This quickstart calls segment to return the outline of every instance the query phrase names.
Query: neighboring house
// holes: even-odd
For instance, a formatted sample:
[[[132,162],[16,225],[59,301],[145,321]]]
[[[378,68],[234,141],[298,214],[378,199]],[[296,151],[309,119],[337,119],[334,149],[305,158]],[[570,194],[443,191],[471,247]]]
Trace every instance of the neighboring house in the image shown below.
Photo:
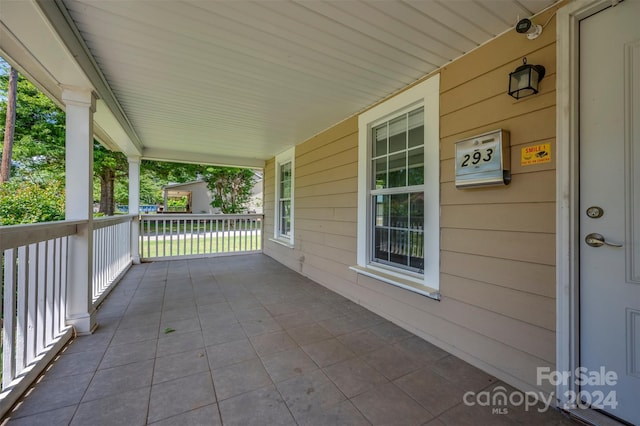
[[[191,182],[171,184],[163,186],[163,191],[164,203],[160,211],[167,213],[175,212],[176,213],[183,213],[208,214],[219,213],[219,209],[216,209],[210,205],[212,200],[211,193],[207,187],[207,183],[201,180],[191,181]],[[181,200],[186,199],[186,205],[183,207],[171,207],[169,201],[172,199]]]
[[[220,213],[220,209],[212,206],[212,194],[204,180],[196,180],[191,182],[170,184],[163,187],[164,203],[161,210],[164,212],[183,212],[197,214],[216,214]],[[262,214],[262,191],[263,184],[262,173],[256,171],[255,176],[255,183],[252,189],[252,195],[247,207],[247,212]],[[168,200],[173,199],[182,199],[186,198],[186,207],[170,208]]]

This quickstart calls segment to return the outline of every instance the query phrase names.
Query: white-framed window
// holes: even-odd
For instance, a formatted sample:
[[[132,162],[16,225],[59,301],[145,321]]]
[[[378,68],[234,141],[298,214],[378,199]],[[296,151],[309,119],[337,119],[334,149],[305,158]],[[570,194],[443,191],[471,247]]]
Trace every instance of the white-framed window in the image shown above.
[[[275,194],[274,229],[274,240],[288,246],[293,247],[294,243],[294,192],[295,158],[295,146],[276,156],[275,165]]]
[[[439,74],[427,80],[361,114],[359,120],[358,223],[357,266],[353,267],[355,271],[435,298],[439,298],[439,214],[440,208],[439,183]]]

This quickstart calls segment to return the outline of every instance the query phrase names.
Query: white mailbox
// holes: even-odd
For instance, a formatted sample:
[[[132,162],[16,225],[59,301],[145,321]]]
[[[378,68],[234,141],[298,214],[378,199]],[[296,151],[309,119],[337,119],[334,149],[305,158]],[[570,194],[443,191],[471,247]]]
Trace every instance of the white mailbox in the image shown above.
[[[510,181],[510,144],[508,131],[500,129],[459,141],[455,143],[455,183],[457,188],[466,188],[493,185],[507,185]]]

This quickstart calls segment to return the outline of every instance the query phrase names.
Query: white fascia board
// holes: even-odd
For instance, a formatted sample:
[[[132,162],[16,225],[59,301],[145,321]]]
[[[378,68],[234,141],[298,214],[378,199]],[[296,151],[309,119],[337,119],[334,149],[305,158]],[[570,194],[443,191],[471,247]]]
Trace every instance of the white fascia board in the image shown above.
[[[146,160],[169,162],[189,163],[194,164],[210,164],[210,165],[258,169],[263,169],[265,165],[265,160],[256,158],[246,158],[213,154],[205,155],[200,153],[196,153],[164,149],[153,149],[145,148],[142,153],[142,158]]]
[[[128,155],[141,155],[142,145],[107,83],[77,31],[66,14],[66,10],[58,1],[28,0],[2,2],[2,20],[0,24],[0,50],[6,59],[59,106],[64,108],[62,97],[63,87],[74,87],[94,91],[104,106],[100,106],[94,119],[102,134],[97,137],[107,146],[112,149],[116,148]]]

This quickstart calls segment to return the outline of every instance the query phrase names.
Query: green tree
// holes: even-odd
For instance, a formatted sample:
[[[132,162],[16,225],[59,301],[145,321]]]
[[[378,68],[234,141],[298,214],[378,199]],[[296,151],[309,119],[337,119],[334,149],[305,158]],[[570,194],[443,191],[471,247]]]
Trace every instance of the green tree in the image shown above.
[[[20,75],[17,82],[16,113],[14,132],[13,165],[12,176],[41,183],[53,180],[63,182],[65,169],[64,155],[65,125],[65,114],[55,104],[27,80]],[[8,80],[5,62],[5,67],[0,67],[0,99],[0,126],[5,130],[5,119],[7,106],[5,97]]]
[[[254,183],[254,171],[250,169],[221,167],[208,167],[204,179],[207,183],[208,188],[212,191],[213,197],[212,206],[220,208],[224,214],[233,214],[242,213],[245,209],[250,199],[251,193]]]
[[[26,180],[17,180],[13,179],[0,185],[0,226],[63,220],[65,216],[65,207],[64,186],[56,180],[46,183],[38,183]]]
[[[63,185],[65,178],[65,113],[52,101],[27,80],[20,75],[17,85],[15,129],[13,152],[13,178],[20,180],[28,180],[43,186],[49,182],[57,182]],[[127,175],[128,167],[126,158],[122,153],[110,151],[94,140],[94,177],[100,185],[100,212],[111,216],[115,209],[114,187],[115,181]],[[8,64],[0,61],[0,94],[0,125],[5,129],[6,109],[6,90],[8,83]]]
[[[94,141],[94,177],[99,180],[100,185],[100,205],[99,212],[109,216],[114,215],[116,202],[115,191],[115,183],[117,179],[121,179],[128,176],[128,162],[126,156],[119,152],[109,151],[99,143]]]
[[[6,108],[4,132],[1,164],[0,169],[0,183],[6,182],[10,179],[11,171],[11,162],[14,139],[15,119],[16,96],[17,90],[18,71],[14,68],[10,66],[8,81],[6,100]]]
[[[198,164],[179,163],[169,162],[161,162],[144,160],[141,164],[141,175],[147,174],[163,184],[166,184],[167,182],[180,183],[188,182],[196,179],[200,175],[204,175],[209,166]]]

